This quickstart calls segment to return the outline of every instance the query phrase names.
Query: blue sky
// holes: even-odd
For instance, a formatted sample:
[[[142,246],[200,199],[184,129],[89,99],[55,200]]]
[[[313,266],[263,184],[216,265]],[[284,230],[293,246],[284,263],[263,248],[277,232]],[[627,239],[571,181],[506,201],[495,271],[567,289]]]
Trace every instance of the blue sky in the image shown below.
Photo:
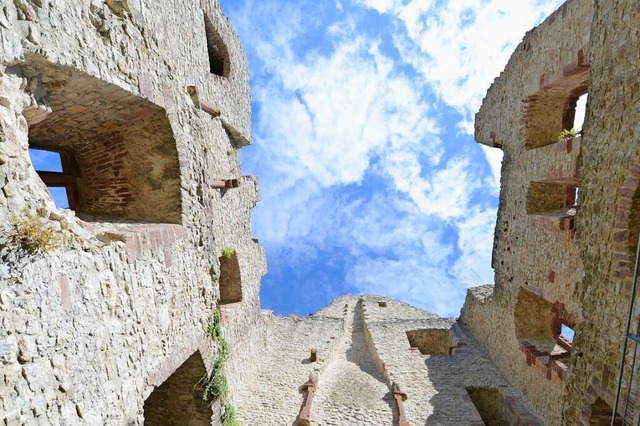
[[[263,280],[261,305],[280,314],[315,312],[343,293],[376,293],[402,300],[444,316],[457,316],[468,287],[494,282],[490,262],[499,186],[500,151],[482,147],[473,141],[473,118],[489,85],[504,67],[510,55],[526,32],[563,3],[558,0],[295,0],[219,0],[241,39],[249,62],[252,80],[254,145],[241,150],[243,173],[260,176],[262,200],[253,213],[253,233],[266,248],[269,271]]]
[[[489,85],[500,72],[524,34],[563,3],[559,0],[219,0],[239,35],[250,64],[253,105],[253,145],[241,150],[243,173],[260,176],[262,200],[253,212],[253,233],[266,248],[269,272],[262,281],[261,306],[280,314],[306,314],[317,311],[344,293],[373,293],[395,298],[444,316],[457,316],[468,287],[492,283],[491,253],[498,198],[501,151],[480,146],[473,141],[473,118]],[[39,153],[32,153],[34,163],[40,162]]]

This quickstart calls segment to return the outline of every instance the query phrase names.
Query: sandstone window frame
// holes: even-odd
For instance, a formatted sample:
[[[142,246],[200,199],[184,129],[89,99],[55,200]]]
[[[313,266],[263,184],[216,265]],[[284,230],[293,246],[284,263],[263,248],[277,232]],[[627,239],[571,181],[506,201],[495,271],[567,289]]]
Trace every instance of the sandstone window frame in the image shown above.
[[[576,104],[579,98],[588,93],[588,82],[590,70],[590,66],[587,62],[583,50],[579,50],[576,61],[563,67],[558,75],[549,76],[543,75],[540,79],[540,86],[539,90],[523,99],[524,145],[527,150],[538,148],[562,141],[561,134],[564,130],[573,129],[576,112]]]
[[[544,371],[546,376],[550,381],[554,374],[563,381],[569,369],[570,361],[573,351],[573,341],[569,341],[562,333],[562,324],[575,331],[575,319],[566,309],[564,304],[560,302],[552,303],[528,289],[521,286],[518,292],[517,301],[514,310],[515,333],[521,351],[525,353],[527,365],[541,367]]]
[[[575,217],[579,208],[579,186],[577,180],[573,179],[562,180],[530,181],[527,189],[526,200],[526,211],[528,215],[545,217],[558,219],[559,229],[565,231],[576,231],[576,222]]]
[[[224,40],[213,23],[214,21],[206,11],[204,11],[204,25],[209,74],[224,78],[229,78],[231,71],[231,63],[229,50]]]

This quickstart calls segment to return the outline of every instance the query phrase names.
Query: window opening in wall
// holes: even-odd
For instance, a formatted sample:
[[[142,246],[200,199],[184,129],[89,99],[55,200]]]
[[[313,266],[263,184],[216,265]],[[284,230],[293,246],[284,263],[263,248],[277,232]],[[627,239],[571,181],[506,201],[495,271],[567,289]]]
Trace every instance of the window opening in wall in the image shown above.
[[[29,153],[34,168],[47,187],[48,190],[57,208],[74,208],[77,196],[77,192],[75,178],[69,169],[71,169],[70,159],[68,155],[58,152],[40,149],[30,148]]]
[[[585,61],[582,51],[578,56],[577,62],[564,71],[562,76],[557,76],[551,80],[542,81],[541,89],[524,99],[524,132],[526,149],[532,149],[556,143],[565,138],[559,137],[574,128],[582,127],[586,98],[582,99],[588,90],[589,66]]]
[[[514,314],[516,336],[520,343],[521,349],[525,352],[528,365],[540,364],[546,366],[548,380],[554,372],[561,378],[564,378],[564,374],[568,371],[570,358],[573,347],[572,343],[575,335],[569,314],[565,311],[564,304],[558,302],[553,304],[541,297],[523,288],[520,288]]]
[[[451,355],[451,348],[454,347],[452,336],[449,329],[420,329],[416,330],[405,331],[411,348],[415,348],[419,350],[422,355]]]
[[[72,68],[52,64],[41,58],[34,57],[21,67],[23,76],[42,83],[37,89],[51,109],[47,116],[31,117],[27,114],[29,145],[34,166],[47,188],[65,188],[69,207],[83,220],[109,222],[138,221],[160,223],[181,223],[180,167],[172,129],[164,109],[115,85],[103,81]],[[43,164],[55,164],[50,171],[43,169]],[[51,191],[56,199],[61,190],[56,189]]]
[[[205,12],[205,30],[207,42],[207,47],[210,73],[223,77],[228,77],[230,70],[230,59],[228,50],[222,38]]]
[[[571,93],[565,105],[562,124],[563,130],[570,130],[576,137],[581,130],[584,121],[586,110],[586,104],[587,96],[586,87],[579,87]]]
[[[387,307],[387,302],[383,301],[379,301],[378,304],[379,307]]]
[[[575,216],[578,210],[579,189],[574,180],[562,180],[560,181],[534,181],[530,182],[527,192],[526,206],[527,214],[558,218],[559,222],[559,228],[562,230],[575,230]]]
[[[505,403],[505,401],[499,389],[495,387],[479,387],[474,386],[465,388],[472,402],[476,408],[485,425],[490,426],[497,426],[511,424],[518,424],[517,413],[513,412]]]
[[[203,377],[207,377],[207,372],[199,351],[188,358],[169,378],[153,391],[144,403],[144,425],[210,425],[213,412],[209,402],[204,401],[203,396],[205,391],[204,386],[197,385]]]
[[[560,336],[561,336],[569,342],[572,343],[574,338],[575,334],[574,330],[570,327],[562,323],[561,327],[561,331]]]
[[[219,304],[223,305],[241,302],[242,300],[242,295],[241,274],[237,254],[234,250],[232,254],[228,253],[223,254],[219,259],[220,265],[219,291],[220,293]]]
[[[589,94],[585,93],[579,97],[576,102],[575,110],[573,127],[577,133],[581,133],[586,113],[586,108],[588,95]]]

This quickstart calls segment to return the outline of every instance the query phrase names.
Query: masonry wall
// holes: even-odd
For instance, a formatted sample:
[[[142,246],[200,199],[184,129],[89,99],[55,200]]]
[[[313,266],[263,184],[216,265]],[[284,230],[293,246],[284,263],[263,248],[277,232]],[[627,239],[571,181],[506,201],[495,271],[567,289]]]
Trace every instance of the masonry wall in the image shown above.
[[[241,176],[239,161],[233,150],[251,142],[251,115],[247,65],[238,39],[215,1],[180,3],[170,2],[23,0],[6,3],[0,13],[0,251],[0,378],[0,418],[7,424],[143,424],[144,400],[198,350],[209,373],[218,346],[204,334],[219,301],[220,257],[226,247],[236,251],[243,301],[227,305],[223,316],[226,338],[235,344],[227,371],[232,387],[252,370],[243,359],[265,343],[262,339],[244,340],[246,329],[260,330],[259,282],[266,269],[263,249],[251,237],[250,212],[260,198],[257,178]],[[77,183],[90,209],[73,211],[57,208],[31,164],[27,147],[36,142],[73,151],[82,167]],[[42,253],[18,253],[15,233],[27,217],[38,217],[43,230],[52,229],[61,239],[61,247]],[[229,52],[227,77],[210,73],[204,15],[206,14]],[[239,179],[237,188],[219,189],[216,180]],[[104,135],[97,131],[102,119],[111,126]],[[47,131],[62,139],[46,141]],[[87,121],[89,111],[97,115]]]
[[[443,318],[397,301],[378,296],[347,296],[336,299],[332,304],[307,318],[297,317],[273,317],[265,313],[268,347],[256,357],[254,374],[242,383],[235,399],[242,424],[293,424],[308,406],[311,424],[352,424],[356,425],[409,424],[484,425],[479,409],[491,413],[495,417],[525,424],[541,424],[522,397],[508,382],[463,325],[452,319]],[[424,354],[416,347],[412,348],[407,335],[408,331],[420,331],[426,339],[430,333],[436,337],[438,347],[443,345],[439,338],[446,333],[446,353]],[[470,396],[479,387],[492,395],[491,404],[475,405]],[[308,403],[308,392],[304,386],[311,374],[317,377],[312,403]],[[311,349],[315,349],[317,359],[312,362]],[[402,417],[397,404],[397,399],[401,400]]]
[[[515,51],[503,73],[490,88],[476,119],[476,141],[504,150],[500,200],[493,255],[496,285],[469,290],[461,318],[514,386],[520,390],[546,424],[588,424],[596,399],[612,408],[625,317],[628,304],[637,227],[633,199],[638,195],[638,154],[637,63],[638,5],[633,2],[594,2],[586,0],[570,0],[527,35]],[[566,117],[568,102],[586,90],[589,94],[586,119],[580,137],[559,139],[560,130],[570,128]],[[558,335],[562,324],[572,327],[576,334],[568,360],[553,361],[548,352],[562,353],[560,346],[544,347],[555,339],[544,338],[543,334]],[[547,330],[522,334],[520,326],[546,317],[539,325]],[[569,195],[575,186],[580,189],[577,207]]]

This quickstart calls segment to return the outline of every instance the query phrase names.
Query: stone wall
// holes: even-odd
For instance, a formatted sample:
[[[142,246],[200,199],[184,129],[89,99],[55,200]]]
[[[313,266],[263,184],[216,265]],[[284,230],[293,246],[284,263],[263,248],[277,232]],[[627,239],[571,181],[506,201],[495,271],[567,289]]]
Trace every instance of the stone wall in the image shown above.
[[[225,305],[222,315],[226,339],[233,344],[228,372],[231,388],[252,370],[245,360],[266,343],[261,338],[244,340],[260,333],[259,285],[266,268],[263,249],[251,238],[250,212],[259,199],[259,186],[255,177],[242,177],[235,149],[251,142],[251,115],[247,64],[238,39],[216,1],[184,2],[18,0],[4,4],[0,14],[0,251],[0,378],[0,417],[7,424],[143,424],[145,400],[198,351],[209,373],[218,346],[204,334],[219,301],[220,260],[225,248],[234,249],[242,300]],[[29,146],[68,152],[79,164],[67,179],[76,186],[80,201],[74,210],[56,208],[42,181],[31,165]],[[16,237],[30,217],[40,224],[31,237],[53,230],[60,239],[61,246],[45,252],[32,251],[33,243]],[[221,76],[211,72],[209,57],[211,33],[226,49],[227,73]],[[238,179],[237,187],[219,188],[218,180]],[[205,14],[212,27],[205,30]]]
[[[329,306],[307,318],[266,316],[269,345],[255,360],[254,375],[242,384],[236,398],[241,424],[292,424],[307,405],[308,394],[303,386],[311,374],[317,375],[317,385],[310,409],[310,424],[350,424],[361,425],[408,424],[484,424],[478,410],[525,424],[540,424],[524,400],[510,385],[466,329],[454,319],[445,319],[400,302],[378,296],[347,296],[337,299]],[[447,354],[423,355],[416,347],[412,348],[406,332],[415,330],[435,331],[437,335],[447,332]],[[475,405],[467,390],[481,387],[495,393],[491,406],[480,403],[480,409]],[[396,399],[401,399],[403,415],[400,419]],[[311,349],[316,349],[317,360],[312,362]]]
[[[637,209],[640,151],[638,144],[638,6],[637,2],[605,2],[585,0],[569,0],[524,38],[500,76],[491,86],[476,119],[476,139],[481,143],[503,149],[502,181],[493,255],[495,286],[469,290],[461,318],[511,382],[517,387],[547,424],[588,424],[613,407],[616,381],[638,232]],[[572,128],[575,98],[588,92],[587,113],[581,136],[560,138],[560,131]],[[576,331],[573,344],[558,337],[563,325]]]

